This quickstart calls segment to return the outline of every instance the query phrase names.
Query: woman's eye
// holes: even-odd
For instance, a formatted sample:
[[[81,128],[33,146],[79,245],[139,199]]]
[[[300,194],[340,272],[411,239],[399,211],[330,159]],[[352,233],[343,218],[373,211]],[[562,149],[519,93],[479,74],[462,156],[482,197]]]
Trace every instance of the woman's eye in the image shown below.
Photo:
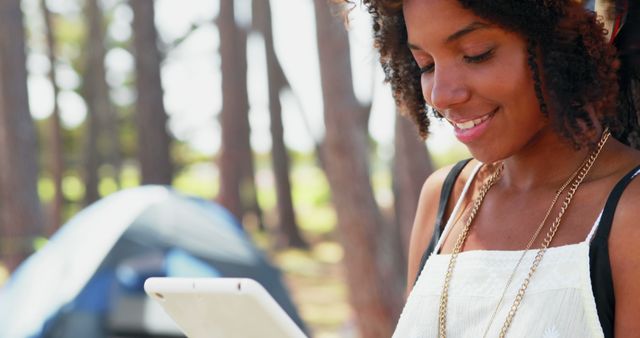
[[[468,63],[479,63],[487,60],[491,57],[493,56],[494,50],[493,48],[485,52],[477,55],[471,56],[464,56],[464,60]]]
[[[467,56],[463,57],[465,62],[473,64],[474,63],[480,63],[487,60],[491,58],[494,54],[495,49],[493,48],[477,55]],[[419,68],[421,74],[429,73],[433,73],[435,69],[435,63],[431,63]]]
[[[420,73],[423,74],[428,73],[432,73],[434,69],[434,64],[432,63],[420,68]]]

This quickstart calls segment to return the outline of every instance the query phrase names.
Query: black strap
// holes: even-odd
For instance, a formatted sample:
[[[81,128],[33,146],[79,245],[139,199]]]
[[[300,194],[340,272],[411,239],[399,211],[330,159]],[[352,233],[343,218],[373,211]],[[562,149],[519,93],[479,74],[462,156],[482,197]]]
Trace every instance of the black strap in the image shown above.
[[[614,337],[615,297],[608,248],[608,240],[616,208],[622,194],[625,189],[635,176],[635,173],[640,169],[640,165],[632,170],[617,183],[611,192],[606,202],[601,218],[590,246],[589,256],[590,264],[590,273],[592,289],[594,296],[599,320],[606,338]]]
[[[431,240],[421,259],[416,279],[417,280],[430,254],[434,251],[437,244],[447,222],[443,220],[447,205],[457,179],[460,174],[471,158],[462,160],[455,164],[445,179],[441,191],[437,215]]]

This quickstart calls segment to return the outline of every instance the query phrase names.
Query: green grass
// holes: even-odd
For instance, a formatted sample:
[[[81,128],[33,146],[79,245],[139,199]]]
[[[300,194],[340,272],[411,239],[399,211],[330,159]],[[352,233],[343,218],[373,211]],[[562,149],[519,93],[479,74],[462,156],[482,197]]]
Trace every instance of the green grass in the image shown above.
[[[219,178],[218,173],[213,163],[203,162],[187,167],[177,174],[173,181],[173,185],[178,191],[210,200],[214,198],[218,194],[219,188]]]
[[[62,188],[63,194],[67,200],[75,202],[81,201],[84,196],[85,192],[84,185],[80,177],[78,176],[64,176],[62,183]]]
[[[38,184],[38,191],[40,198],[43,202],[47,203],[53,200],[55,192],[55,189],[53,181],[50,177],[43,177],[39,179]]]
[[[106,196],[110,194],[118,191],[118,185],[113,177],[106,177],[102,179],[101,179],[98,186],[98,190],[100,195],[102,196]]]
[[[122,170],[120,176],[120,183],[123,189],[128,188],[132,188],[140,185],[140,175],[139,171],[136,166],[130,165],[125,165]]]

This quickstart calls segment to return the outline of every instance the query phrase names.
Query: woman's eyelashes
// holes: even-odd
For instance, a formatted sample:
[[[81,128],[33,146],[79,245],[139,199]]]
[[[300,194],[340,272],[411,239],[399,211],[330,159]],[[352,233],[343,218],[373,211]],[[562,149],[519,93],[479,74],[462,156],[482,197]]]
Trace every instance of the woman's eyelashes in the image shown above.
[[[434,64],[432,63],[420,68],[420,73],[422,74],[426,73],[430,73],[432,72],[434,68]]]
[[[488,50],[487,51],[477,55],[471,56],[464,56],[464,60],[468,63],[479,63],[485,61],[489,59],[493,56],[495,48],[492,48]]]
[[[481,63],[490,59],[494,54],[496,48],[492,48],[484,52],[476,55],[468,56],[463,56],[463,61],[469,64],[474,64]],[[435,66],[433,62],[419,68],[421,74],[430,73],[434,72]]]

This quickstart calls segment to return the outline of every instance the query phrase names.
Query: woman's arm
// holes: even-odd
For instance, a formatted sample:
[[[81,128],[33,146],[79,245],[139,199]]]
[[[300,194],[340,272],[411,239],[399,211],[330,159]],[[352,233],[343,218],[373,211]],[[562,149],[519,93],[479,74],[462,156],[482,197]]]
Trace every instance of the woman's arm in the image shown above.
[[[615,307],[615,318],[614,329],[616,338],[638,337],[640,330],[640,179],[636,178],[629,185],[623,194],[616,211],[613,221],[609,242],[609,252],[613,279],[613,283],[616,302]]]

